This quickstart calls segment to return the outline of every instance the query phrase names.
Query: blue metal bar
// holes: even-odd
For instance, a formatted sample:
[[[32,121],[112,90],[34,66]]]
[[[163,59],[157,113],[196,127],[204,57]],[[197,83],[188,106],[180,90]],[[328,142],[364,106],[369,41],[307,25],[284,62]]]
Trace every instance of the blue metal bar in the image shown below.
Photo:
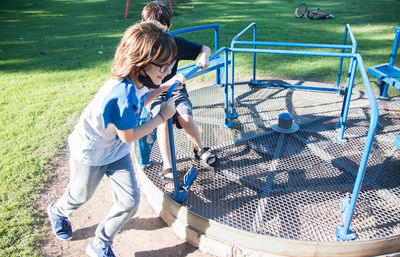
[[[344,137],[344,132],[346,128],[346,125],[348,113],[352,92],[355,76],[357,64],[355,58],[352,58],[350,67],[352,68],[351,72],[350,73],[350,77],[347,84],[345,91],[343,102],[340,119],[339,124],[339,128],[340,130],[337,139],[338,142],[346,142],[346,140]]]
[[[351,96],[354,83],[357,63],[356,63],[353,58],[350,62],[347,78],[344,96],[343,103],[343,105],[338,128],[340,129],[340,133],[337,139],[340,142],[344,142],[347,140],[343,137],[344,135],[344,131],[346,128],[345,124],[347,120],[347,115],[349,107],[350,101]],[[349,25],[346,26],[346,27],[351,39],[352,43],[352,54],[355,54],[357,49],[357,43],[351,30]],[[343,59],[342,57],[341,60]]]
[[[209,25],[204,25],[186,28],[173,31],[169,32],[169,34],[174,36],[180,34],[191,32],[208,29],[214,29],[214,40],[215,38],[214,45],[215,50],[216,52],[219,48],[219,24],[207,24]],[[216,69],[216,85],[220,85],[221,84],[220,77],[220,70],[218,69]]]
[[[173,131],[173,122],[171,117],[168,121],[168,134],[170,150],[170,155],[172,166],[173,173],[174,189],[174,199],[180,199],[179,195],[179,183],[177,174],[176,159],[174,140]],[[167,90],[166,95],[166,100],[170,99],[174,90],[180,85],[180,82],[176,82]],[[199,66],[195,66],[183,76],[187,79],[190,78],[193,74],[199,70],[200,68]],[[214,59],[220,53],[226,49],[222,48],[217,51],[210,56],[210,60]],[[227,60],[225,65],[227,66]]]
[[[341,57],[340,60],[339,68],[338,73],[337,82],[336,87],[339,88],[340,86],[340,82],[342,70],[343,60],[345,58]],[[345,28],[343,40],[343,45],[345,45],[347,41],[347,31],[348,29],[346,25]],[[345,49],[342,49],[342,53],[344,53]]]
[[[229,108],[229,101],[228,92],[229,88],[228,73],[228,65],[227,67],[228,61],[228,53],[227,48],[224,48],[225,54],[225,78],[224,93],[225,97],[224,112],[224,127],[229,128],[233,125],[232,124],[229,120],[228,114]],[[232,64],[233,66],[233,63]]]
[[[273,46],[292,47],[302,47],[317,48],[321,48],[340,49],[352,49],[352,46],[348,45],[338,45],[320,44],[300,43],[295,43],[275,42],[263,42],[245,41],[239,41],[235,42],[235,45],[258,45]]]
[[[264,87],[272,87],[289,88],[294,89],[313,90],[323,91],[332,92],[337,92],[338,90],[339,89],[333,88],[322,87],[310,86],[294,85],[286,84],[282,84],[276,85],[269,83],[263,83],[256,81],[252,81],[248,83],[251,85],[252,85]]]
[[[234,106],[234,53],[235,52],[231,51],[231,110],[230,108],[229,118],[233,119],[238,117],[238,113],[235,113]],[[231,42],[231,48],[234,48],[236,43],[237,39],[241,36],[248,30],[252,27],[253,27],[253,39],[255,43],[256,37],[256,25],[255,23],[251,23],[234,37]],[[255,80],[256,74],[256,54],[257,53],[253,52],[253,80]],[[254,50],[255,49],[255,45],[253,45]]]
[[[305,51],[286,50],[266,49],[260,49],[240,48],[230,48],[229,50],[233,52],[244,52],[251,53],[254,51],[257,53],[281,54],[296,55],[320,56],[333,57],[339,57],[354,58],[356,54],[344,53],[337,53],[325,52]]]
[[[214,38],[216,39],[214,40],[215,44],[214,47],[216,48],[213,50],[217,51],[219,48],[219,27],[218,25],[215,29]],[[217,69],[216,72],[216,85],[220,85],[221,83],[220,73],[220,69]]]
[[[252,27],[254,27],[257,25],[254,23],[249,24],[245,29],[244,29],[240,32],[232,39],[231,43],[231,47],[233,48],[235,44],[235,43],[239,37],[243,35],[246,31]]]
[[[394,66],[395,58],[399,44],[400,32],[400,26],[396,26],[395,28],[396,32],[394,41],[390,58],[389,65],[390,66]]]
[[[253,53],[253,80],[256,80],[256,53]],[[254,24],[253,29],[253,42],[256,42],[256,24]],[[253,43],[253,48],[256,49],[256,45],[254,44]]]
[[[181,29],[169,32],[170,35],[175,35],[190,32],[201,30],[215,28],[213,29],[217,29],[219,26],[219,24],[211,24],[207,25],[204,25],[192,27]]]
[[[343,45],[346,45],[347,37],[347,35],[349,35],[352,43],[351,47],[353,55],[354,53],[355,55],[357,48],[357,43],[355,39],[354,35],[351,29],[349,24],[346,24],[345,29],[343,41]],[[343,57],[340,60],[340,62],[338,74],[337,85],[335,86],[339,87],[340,85],[340,79],[342,71]],[[346,85],[348,85],[348,83],[349,75],[347,77],[347,81]],[[349,67],[349,74],[352,69],[352,67]],[[344,50],[343,48],[342,53],[344,53],[345,49]]]
[[[354,211],[358,195],[361,188],[363,179],[365,174],[366,167],[368,159],[378,124],[379,116],[379,111],[375,96],[367,76],[361,56],[358,54],[356,54],[356,58],[364,85],[367,93],[368,98],[371,108],[371,112],[370,114],[371,118],[366,141],[360,163],[356,178],[355,184],[353,189],[351,198],[349,203],[348,210],[346,213],[343,226],[342,227],[338,226],[336,230],[338,239],[347,240],[349,235],[353,232],[349,229]]]
[[[179,183],[177,174],[176,159],[175,148],[173,132],[173,121],[171,117],[169,120],[168,118],[168,134],[170,150],[170,155],[172,166],[173,175],[174,189],[174,199],[178,199],[179,197]],[[167,90],[166,95],[166,100],[170,99],[172,95],[172,93],[181,83],[177,81]],[[201,68],[198,66],[196,66],[186,74],[185,78],[191,77],[190,76]]]

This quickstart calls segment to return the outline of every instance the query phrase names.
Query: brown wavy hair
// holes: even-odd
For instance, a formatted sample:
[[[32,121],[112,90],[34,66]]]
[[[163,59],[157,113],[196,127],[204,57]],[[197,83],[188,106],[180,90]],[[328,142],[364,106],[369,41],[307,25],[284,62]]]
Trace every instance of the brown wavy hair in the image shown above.
[[[141,14],[142,18],[142,21],[156,21],[160,23],[165,26],[166,26],[167,30],[170,26],[171,17],[170,13],[166,7],[160,4],[156,3],[148,3],[143,9]]]
[[[120,80],[127,76],[134,82],[138,82],[139,71],[151,63],[156,63],[158,64],[171,62],[176,55],[177,51],[176,45],[174,39],[168,33],[164,32],[162,27],[155,22],[141,22],[127,28],[116,50],[111,71],[113,78]]]

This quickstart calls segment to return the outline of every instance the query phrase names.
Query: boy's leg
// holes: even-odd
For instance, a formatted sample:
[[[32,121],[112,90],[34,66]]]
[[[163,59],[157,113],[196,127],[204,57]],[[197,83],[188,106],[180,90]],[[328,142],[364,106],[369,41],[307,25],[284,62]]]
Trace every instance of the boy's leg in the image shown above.
[[[217,157],[212,153],[208,147],[204,147],[203,143],[201,139],[201,134],[199,129],[192,116],[192,104],[186,91],[185,91],[175,100],[177,115],[178,113],[177,121],[178,125],[183,128],[188,136],[195,145],[194,153],[196,159],[202,160],[208,165],[213,165],[217,162]]]
[[[195,145],[197,151],[198,150],[199,151],[204,148],[203,144],[201,140],[201,135],[199,129],[192,116],[188,114],[182,114],[178,116],[178,120],[182,128],[183,128],[190,139]]]
[[[170,156],[170,151],[169,142],[168,129],[167,122],[162,123],[157,129],[157,137],[160,151],[163,162],[163,169],[172,168],[172,164]]]
[[[72,231],[71,224],[67,217],[89,199],[92,195],[105,172],[105,167],[96,167],[84,165],[71,158],[70,161],[70,179],[66,191],[56,203],[52,203],[48,206],[47,211],[50,220],[52,231],[56,237],[62,240],[69,240],[72,236]]]
[[[160,151],[163,163],[163,170],[159,174],[162,178],[162,182],[165,189],[171,192],[174,188],[172,170],[172,166],[171,153],[169,143],[168,128],[168,124],[169,123],[165,122],[157,127],[157,138]],[[151,105],[151,111],[153,118],[159,113],[161,104],[166,100],[162,97],[158,97]]]
[[[78,208],[83,204],[90,199],[105,173],[106,169],[106,166],[91,166],[85,165],[79,162],[72,158],[71,157],[69,162],[70,168],[70,177],[66,191],[61,197],[54,205],[53,212],[58,215],[68,217],[72,212]]]
[[[113,163],[108,165],[107,174],[113,186],[113,194],[114,202],[105,219],[98,225],[93,242],[94,247],[101,248],[106,248],[107,246],[111,246],[114,235],[119,231],[129,218],[137,211],[140,200],[140,195],[130,155],[128,154],[127,156]]]
[[[160,151],[163,162],[163,167],[164,169],[171,168],[172,166],[170,155],[169,141],[168,132],[168,127],[167,122],[163,123],[157,127],[157,138]],[[150,106],[152,116],[155,117],[160,111],[161,104],[165,101],[164,97],[159,96]]]

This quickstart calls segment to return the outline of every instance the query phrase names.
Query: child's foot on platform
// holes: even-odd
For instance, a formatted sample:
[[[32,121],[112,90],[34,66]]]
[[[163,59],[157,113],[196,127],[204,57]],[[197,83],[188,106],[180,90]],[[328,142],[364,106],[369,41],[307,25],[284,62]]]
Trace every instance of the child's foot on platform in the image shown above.
[[[209,147],[204,147],[203,149],[199,151],[195,149],[193,151],[195,155],[195,159],[203,161],[206,165],[211,166],[215,166],[217,162],[218,159],[217,159],[216,155],[215,155],[211,152]]]
[[[174,186],[173,177],[172,168],[165,168],[167,169],[163,169],[159,174],[161,177],[162,175],[162,184],[165,190],[171,192],[174,190]]]

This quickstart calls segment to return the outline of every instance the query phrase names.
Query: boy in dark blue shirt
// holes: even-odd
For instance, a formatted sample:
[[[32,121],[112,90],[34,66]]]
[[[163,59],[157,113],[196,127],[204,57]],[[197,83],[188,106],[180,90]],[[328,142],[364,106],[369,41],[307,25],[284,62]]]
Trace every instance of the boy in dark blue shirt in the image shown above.
[[[188,136],[195,145],[194,152],[196,159],[203,160],[206,164],[211,166],[216,163],[217,157],[211,152],[209,148],[203,145],[199,129],[192,116],[192,104],[189,98],[185,84],[182,89],[174,91],[172,96],[175,101],[176,113],[172,119],[178,128],[183,128]],[[177,47],[177,54],[175,58],[176,61],[171,72],[164,80],[170,79],[176,74],[179,60],[195,60],[200,54],[197,65],[204,69],[209,66],[210,47],[199,44],[195,42],[189,41],[181,37],[173,36]],[[157,133],[158,141],[163,161],[163,171],[159,174],[163,176],[162,181],[165,189],[172,191],[174,187],[172,176],[172,165],[170,157],[170,150],[168,140],[168,130],[166,122],[158,126]],[[167,7],[154,3],[150,3],[143,8],[142,15],[142,21],[156,21],[164,25],[167,32],[171,26],[170,21],[171,17]],[[161,103],[165,101],[165,94],[161,94],[151,105],[151,112],[153,116],[159,112]]]

